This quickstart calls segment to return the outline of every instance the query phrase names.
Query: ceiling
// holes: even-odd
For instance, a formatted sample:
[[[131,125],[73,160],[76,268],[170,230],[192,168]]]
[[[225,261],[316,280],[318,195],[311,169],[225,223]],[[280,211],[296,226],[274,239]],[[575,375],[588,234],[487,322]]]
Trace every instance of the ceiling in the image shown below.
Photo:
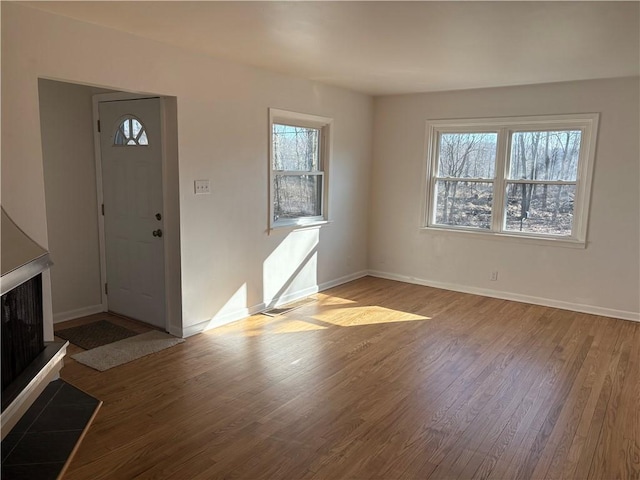
[[[352,2],[346,1],[286,2],[229,2],[149,1],[135,2],[53,1],[49,2],[26,2],[29,6],[131,33],[213,56],[376,95],[476,88],[638,75],[640,71],[640,2],[402,2],[390,1]]]

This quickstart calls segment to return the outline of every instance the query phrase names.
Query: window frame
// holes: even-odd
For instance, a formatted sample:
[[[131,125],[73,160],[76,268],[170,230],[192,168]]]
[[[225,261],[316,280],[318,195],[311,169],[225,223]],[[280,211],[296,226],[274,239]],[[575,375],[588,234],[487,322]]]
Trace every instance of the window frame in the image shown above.
[[[125,114],[117,120],[114,132],[112,136],[113,140],[112,147],[150,147],[150,140],[145,126],[141,119],[132,114]],[[127,120],[130,122],[131,133],[133,133],[133,121],[136,121],[141,127],[137,137],[132,136],[127,138],[123,128],[121,128]],[[117,143],[119,133],[127,141],[126,143]],[[139,140],[144,132],[147,143],[145,144],[139,143]],[[127,143],[131,141],[135,142],[133,144]]]
[[[431,120],[427,121],[426,136],[426,155],[421,222],[421,229],[434,232],[450,232],[467,233],[495,238],[513,239],[525,243],[554,244],[584,248],[586,241],[591,189],[595,156],[599,117],[598,113],[577,114],[463,119]],[[439,155],[439,141],[441,133],[497,133],[496,156],[494,172],[494,178],[485,181],[493,184],[493,197],[490,229],[484,229],[473,227],[439,224],[435,222],[437,206],[435,185],[438,179]],[[506,230],[506,188],[508,183],[572,184],[576,185],[571,236],[565,236]],[[509,178],[512,139],[515,132],[532,131],[561,131],[564,130],[581,130],[580,150],[576,181],[520,180]]]
[[[268,224],[269,230],[284,228],[305,227],[324,224],[329,222],[329,167],[332,154],[332,133],[333,119],[326,117],[273,108],[269,108],[269,128],[268,139],[269,143],[268,168],[268,192],[269,204],[268,213],[269,217]],[[319,133],[318,144],[318,169],[310,171],[298,170],[294,171],[274,170],[273,128],[274,124],[286,125],[296,127],[317,129]],[[320,208],[320,215],[316,216],[289,218],[274,220],[274,181],[277,175],[314,176],[320,176],[322,180]]]

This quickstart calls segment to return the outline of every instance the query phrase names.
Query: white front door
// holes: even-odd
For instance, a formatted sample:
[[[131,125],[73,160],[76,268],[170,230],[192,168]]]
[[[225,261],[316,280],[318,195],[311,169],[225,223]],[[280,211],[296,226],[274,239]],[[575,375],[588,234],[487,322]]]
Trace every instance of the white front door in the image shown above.
[[[110,311],[160,327],[165,328],[164,250],[163,220],[161,112],[159,98],[99,102],[100,142],[103,186],[107,295],[108,307]]]

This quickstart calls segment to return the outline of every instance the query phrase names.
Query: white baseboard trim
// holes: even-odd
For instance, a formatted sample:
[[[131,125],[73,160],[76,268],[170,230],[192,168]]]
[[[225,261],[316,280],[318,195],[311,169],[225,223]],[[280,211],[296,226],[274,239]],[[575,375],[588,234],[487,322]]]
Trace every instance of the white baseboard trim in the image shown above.
[[[105,311],[102,304],[100,304],[64,312],[55,313],[53,316],[53,324],[58,323],[73,319],[98,313]]]
[[[276,298],[272,299],[268,302],[264,302],[264,309],[266,310],[284,305],[298,300],[307,297],[316,293],[320,290],[320,286],[312,286],[314,287],[309,287],[293,292],[288,293]]]
[[[361,271],[331,280],[315,286],[310,287],[283,295],[281,297],[277,298],[275,302],[273,300],[266,304],[266,308],[272,308],[287,304],[314,294],[342,284],[350,282],[368,275],[368,271]]]
[[[195,335],[204,331],[219,327],[245,318],[265,310],[264,302],[254,306],[233,311],[225,314],[216,316],[211,319],[182,329],[182,338],[186,338]]]
[[[298,300],[319,292],[363,277],[369,275],[368,271],[360,271],[314,286],[286,294],[278,298],[275,302],[271,301],[268,305],[264,303],[226,313],[222,315],[215,316],[211,319],[194,325],[183,328],[179,335],[177,330],[168,332],[173,335],[184,338],[243,319],[261,312],[269,308],[271,308]]]
[[[369,270],[364,270],[362,271],[356,272],[352,274],[347,275],[331,281],[325,282],[319,285],[318,291],[322,291],[356,280],[364,277],[369,275]]]
[[[609,308],[562,301],[558,300],[538,297],[489,289],[486,289],[455,284],[428,280],[381,271],[371,270],[368,273],[370,276],[431,287],[496,298],[544,306],[609,317],[633,321],[640,322],[640,313],[613,309]]]

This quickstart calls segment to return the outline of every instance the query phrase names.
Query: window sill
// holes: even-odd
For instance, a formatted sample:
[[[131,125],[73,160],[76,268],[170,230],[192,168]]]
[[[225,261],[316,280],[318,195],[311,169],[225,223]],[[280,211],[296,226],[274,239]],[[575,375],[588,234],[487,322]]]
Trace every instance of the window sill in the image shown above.
[[[424,233],[434,233],[438,235],[465,236],[491,241],[503,241],[530,245],[549,246],[554,246],[567,248],[586,249],[586,241],[582,241],[570,238],[557,237],[559,238],[540,237],[532,235],[525,235],[493,232],[489,231],[476,231],[464,229],[443,228],[439,227],[429,226],[427,227],[420,227],[420,231]]]
[[[287,232],[294,231],[319,228],[324,225],[332,223],[330,220],[320,219],[301,223],[295,220],[279,222],[270,226],[268,230],[269,234],[276,231],[283,231]]]

